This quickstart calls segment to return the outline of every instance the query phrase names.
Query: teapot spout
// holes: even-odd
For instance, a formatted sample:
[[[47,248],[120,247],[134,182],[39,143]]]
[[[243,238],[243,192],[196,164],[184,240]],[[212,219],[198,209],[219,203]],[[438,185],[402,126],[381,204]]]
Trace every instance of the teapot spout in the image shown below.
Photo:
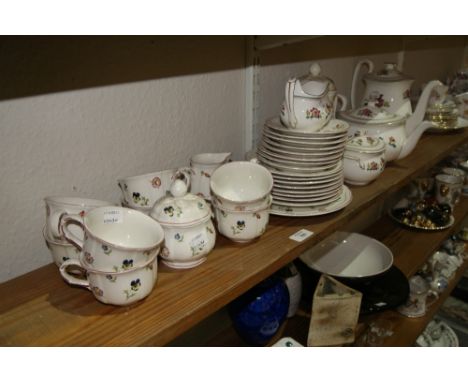
[[[412,131],[411,135],[407,135],[405,142],[397,159],[401,159],[405,157],[411,153],[419,140],[421,136],[427,129],[435,126],[434,122],[428,121],[423,121]]]
[[[441,82],[437,80],[433,80],[428,83],[425,87],[421,95],[415,110],[413,114],[406,120],[406,126],[405,124],[407,138],[416,130],[420,128],[419,127],[424,118],[428,104],[429,99],[433,90],[437,87],[444,86]]]

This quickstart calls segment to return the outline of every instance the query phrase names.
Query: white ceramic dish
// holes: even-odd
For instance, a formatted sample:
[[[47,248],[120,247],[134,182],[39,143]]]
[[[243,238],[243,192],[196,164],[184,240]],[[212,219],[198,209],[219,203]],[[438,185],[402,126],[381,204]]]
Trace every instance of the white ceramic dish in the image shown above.
[[[344,232],[337,231],[315,246],[307,250],[299,258],[310,268],[321,273],[337,277],[358,278],[373,276],[383,273],[391,267],[393,263],[393,255],[389,248],[382,243],[370,237],[361,234]]]
[[[293,153],[297,155],[314,154],[326,153],[331,152],[335,152],[343,149],[344,144],[341,142],[333,144],[326,144],[318,143],[313,145],[309,145],[309,147],[305,147],[291,146],[269,138],[265,134],[262,138],[262,144],[266,147],[277,150],[279,152],[283,151],[286,153]]]
[[[270,210],[270,214],[274,215],[292,217],[303,217],[318,216],[327,214],[335,212],[340,210],[344,208],[351,203],[352,199],[352,194],[349,188],[344,185],[342,191],[337,200],[331,203],[324,206],[311,207],[311,206],[302,207],[277,205],[278,204],[273,203]]]
[[[273,202],[277,205],[289,207],[318,207],[327,205],[332,203],[339,199],[341,195],[339,191],[336,196],[324,198],[320,199],[322,200],[312,201],[299,200],[296,198],[285,198],[275,197]]]
[[[341,192],[341,188],[342,184],[339,184],[335,186],[325,190],[320,190],[312,192],[300,192],[296,191],[292,192],[285,192],[273,190],[272,194],[274,199],[277,200],[277,198],[291,199],[295,201],[317,201],[329,197],[334,196]]]
[[[284,134],[280,134],[272,130],[265,126],[263,130],[263,134],[267,137],[276,142],[289,144],[293,146],[306,146],[304,147],[311,146],[324,145],[326,146],[339,144],[347,140],[347,134],[342,134],[333,136],[317,137],[304,137],[292,136]]]
[[[265,159],[271,162],[286,166],[290,166],[302,168],[306,168],[313,169],[317,167],[319,168],[323,168],[326,166],[333,166],[336,162],[342,158],[341,154],[331,159],[327,158],[320,158],[311,160],[303,161],[293,160],[289,158],[274,156],[259,149],[258,148],[257,153],[258,157]]]
[[[314,164],[323,162],[328,161],[336,161],[342,157],[344,150],[340,150],[332,154],[327,154],[311,155],[307,156],[290,154],[284,154],[273,151],[260,145],[257,149],[260,153],[264,154],[271,157],[276,160],[294,163]]]
[[[295,172],[286,170],[279,170],[267,164],[263,164],[273,175],[275,179],[280,178],[288,180],[320,180],[329,178],[335,175],[343,173],[343,161],[340,160],[335,166],[327,170],[311,172]]]
[[[272,168],[281,171],[294,174],[299,174],[310,175],[316,173],[326,173],[333,170],[335,165],[334,163],[322,166],[317,166],[312,168],[309,166],[302,167],[286,165],[287,164],[280,163],[271,159],[266,158],[262,155],[258,155],[258,159],[260,163],[266,165],[265,167]]]
[[[279,117],[269,118],[265,123],[265,125],[274,130],[280,133],[285,133],[283,134],[301,137],[314,137],[335,136],[347,133],[349,126],[346,122],[336,119],[332,119],[324,126],[318,131],[311,132],[309,129],[302,129],[298,128],[292,129],[284,126],[280,121]]]
[[[318,157],[329,157],[333,156],[337,154],[342,154],[344,151],[344,147],[341,146],[335,149],[330,150],[328,149],[324,150],[316,149],[316,151],[308,152],[298,152],[294,150],[286,150],[283,148],[274,147],[263,140],[259,147],[260,148],[267,152],[274,153],[281,156],[301,159],[312,159]]]
[[[427,326],[421,335],[417,338],[416,342],[416,346],[423,347],[459,347],[459,342],[458,337],[451,327],[442,321],[438,320],[432,320]]]
[[[324,188],[332,186],[340,182],[342,183],[344,178],[341,174],[337,174],[332,177],[323,179],[315,180],[307,180],[305,179],[302,181],[291,180],[279,178],[274,177],[274,188],[278,189],[291,190],[312,190]]]

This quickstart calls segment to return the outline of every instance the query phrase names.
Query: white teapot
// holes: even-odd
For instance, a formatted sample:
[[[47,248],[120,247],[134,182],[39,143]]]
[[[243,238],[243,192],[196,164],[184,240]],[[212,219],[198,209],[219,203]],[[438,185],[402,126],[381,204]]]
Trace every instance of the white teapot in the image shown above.
[[[360,107],[374,107],[389,113],[404,117],[408,117],[413,113],[410,98],[411,93],[410,88],[414,80],[410,77],[400,72],[395,63],[385,63],[384,68],[378,72],[374,72],[374,65],[372,61],[366,59],[359,62],[355,67],[352,81],[351,96],[351,105],[352,109],[356,109]],[[363,65],[368,67],[368,72],[364,77],[365,89],[363,98],[359,101],[357,98],[357,82],[359,78],[360,69]],[[426,87],[430,88],[430,92],[437,86],[443,86],[439,81],[430,81]],[[425,113],[427,100],[420,99],[416,109],[422,104],[423,114]]]
[[[301,77],[288,79],[285,89],[285,100],[282,105],[280,117],[283,124],[291,128],[306,129],[312,132],[320,130],[324,126],[334,117],[337,103],[337,97],[336,88],[334,82],[330,79],[321,75],[321,66],[317,63],[313,63],[310,68],[310,74]],[[344,96],[340,95],[338,96],[342,103],[341,109],[345,110],[348,102]]]

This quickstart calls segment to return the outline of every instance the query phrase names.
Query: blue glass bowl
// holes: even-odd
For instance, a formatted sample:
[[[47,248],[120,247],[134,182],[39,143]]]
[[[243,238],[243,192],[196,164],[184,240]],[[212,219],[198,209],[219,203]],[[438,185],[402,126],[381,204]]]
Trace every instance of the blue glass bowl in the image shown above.
[[[252,345],[263,346],[267,344],[275,335],[286,318],[289,306],[289,293],[286,285],[282,279],[277,277],[272,277],[263,281],[229,304],[228,311],[236,331],[243,340]]]

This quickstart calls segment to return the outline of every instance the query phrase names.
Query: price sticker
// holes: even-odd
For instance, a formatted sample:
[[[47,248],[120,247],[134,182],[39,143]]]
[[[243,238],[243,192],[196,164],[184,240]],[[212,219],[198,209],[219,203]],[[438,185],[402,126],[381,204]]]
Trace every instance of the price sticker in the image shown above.
[[[205,238],[206,238],[204,233],[201,233],[197,235],[190,241],[190,247],[192,248],[196,248],[201,246],[203,247],[205,243]]]
[[[104,214],[104,218],[103,222],[106,224],[121,223],[123,222],[123,218],[120,210],[112,210],[108,211],[105,211]]]
[[[313,235],[315,233],[305,229],[302,229],[300,230],[289,237],[292,240],[299,242],[301,242]]]

